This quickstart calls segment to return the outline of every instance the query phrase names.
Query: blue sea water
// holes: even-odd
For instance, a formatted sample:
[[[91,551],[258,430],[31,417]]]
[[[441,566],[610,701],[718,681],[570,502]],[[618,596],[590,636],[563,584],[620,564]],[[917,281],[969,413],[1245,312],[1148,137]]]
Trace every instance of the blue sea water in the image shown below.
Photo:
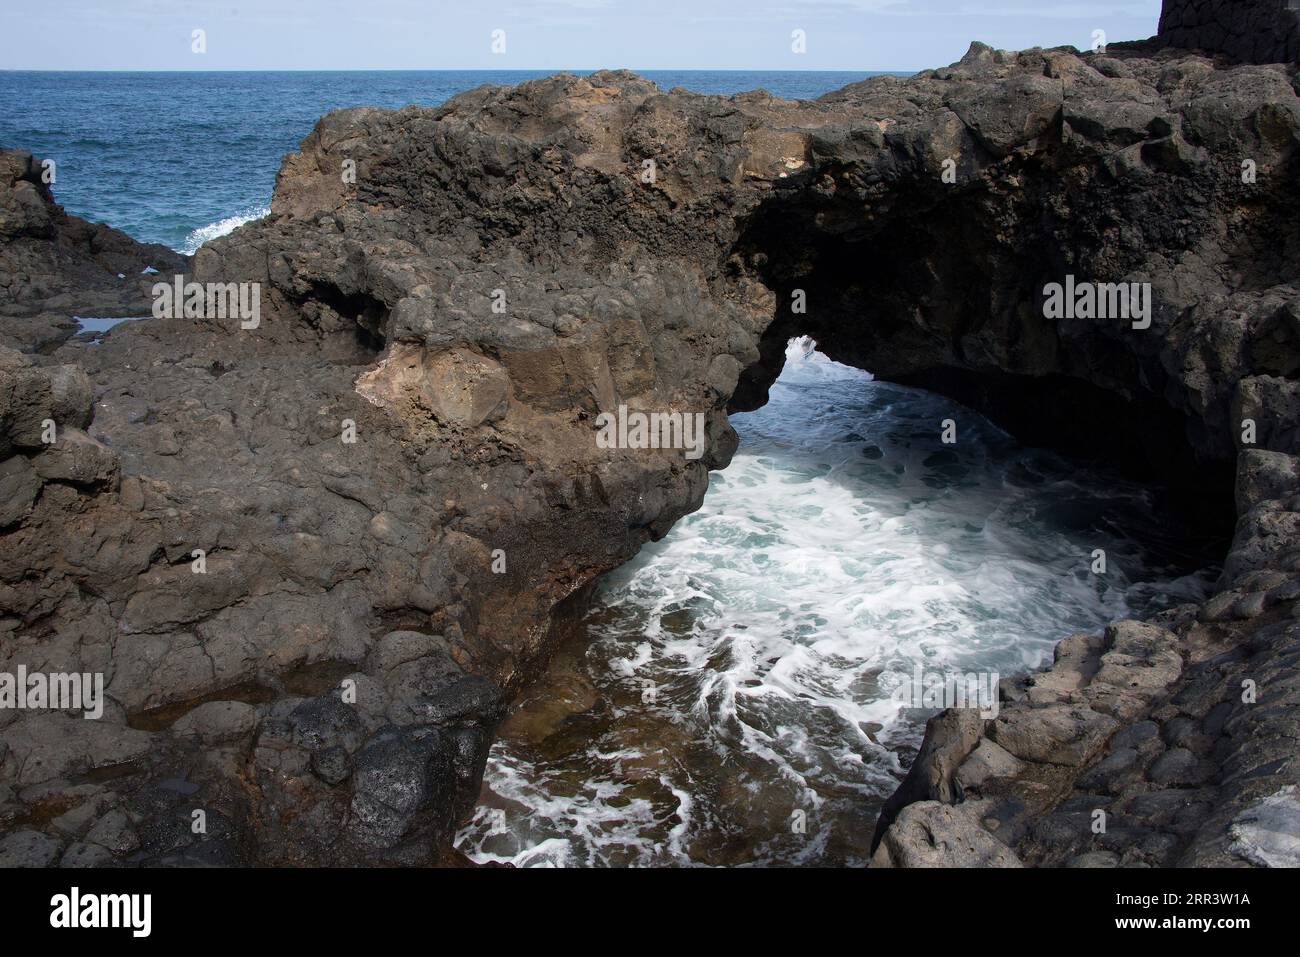
[[[437,106],[455,94],[486,84],[513,84],[548,74],[528,71],[379,71],[375,72],[155,72],[121,73],[65,72],[0,72],[0,146],[26,149],[56,162],[55,196],[71,213],[119,228],[141,241],[162,243],[184,252],[268,210],[276,173],[285,154],[296,149],[321,115],[333,109],[354,106],[399,107],[410,104]],[[761,88],[786,98],[812,98],[874,74],[827,72],[647,71],[643,74],[666,90],[677,86],[700,93],[730,94]]]

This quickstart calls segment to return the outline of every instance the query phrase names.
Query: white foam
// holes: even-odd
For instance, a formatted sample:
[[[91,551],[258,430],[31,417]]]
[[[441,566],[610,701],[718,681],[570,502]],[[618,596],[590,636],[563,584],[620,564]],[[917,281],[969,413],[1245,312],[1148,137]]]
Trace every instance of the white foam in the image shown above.
[[[655,808],[648,800],[626,797],[626,785],[606,777],[571,781],[561,774],[549,774],[514,756],[494,751],[485,774],[504,807],[477,806],[473,819],[460,831],[455,842],[478,862],[508,862],[520,867],[557,867],[623,863],[690,863],[677,849],[640,835],[655,830],[661,823]],[[689,808],[689,794],[678,797]]]
[[[180,251],[191,255],[202,245],[216,238],[227,235],[242,225],[270,215],[270,206],[262,206],[254,207],[191,231]]]
[[[1162,589],[1129,582],[1138,558],[1125,541],[1106,539],[1091,523],[1092,510],[1111,515],[1116,501],[1142,511],[1144,492],[1138,487],[1097,480],[1045,453],[1022,450],[976,413],[919,391],[877,382],[794,341],[768,406],[734,419],[742,444],[727,471],[713,474],[704,506],[602,583],[587,670],[611,710],[600,739],[554,763],[509,740],[497,743],[486,780],[492,792],[527,809],[528,827],[514,830],[509,859],[524,864],[545,843],[550,863],[683,863],[698,860],[693,841],[710,842],[719,827],[766,829],[772,861],[815,861],[837,840],[857,855],[874,822],[853,814],[891,792],[901,773],[896,747],[916,744],[924,715],[903,712],[889,694],[892,679],[914,670],[1020,674],[1043,665],[1062,636],[1127,616]],[[784,817],[773,805],[805,809],[810,821],[807,837],[792,845]],[[644,747],[656,728],[676,731],[670,765]],[[472,857],[501,852],[472,825],[461,837]],[[959,445],[945,448],[938,439],[943,418],[959,419]],[[1188,575],[1169,589],[1185,596],[1204,591],[1204,578]],[[1089,568],[1093,547],[1108,549],[1108,574],[1096,577]],[[655,701],[643,703],[639,692],[647,680],[657,689]],[[640,805],[623,789],[638,779]],[[555,839],[567,841],[570,854],[557,855]],[[777,823],[756,823],[767,812]]]

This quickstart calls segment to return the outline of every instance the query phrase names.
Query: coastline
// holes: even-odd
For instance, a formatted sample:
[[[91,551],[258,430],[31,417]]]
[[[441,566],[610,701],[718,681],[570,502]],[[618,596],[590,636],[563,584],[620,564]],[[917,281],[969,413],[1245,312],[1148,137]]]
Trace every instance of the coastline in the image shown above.
[[[1217,241],[1227,220],[1261,243],[1295,223],[1292,173],[1300,116],[1291,79],[1281,67],[1227,66],[1190,53],[999,51],[976,45],[961,63],[907,80],[879,77],[812,102],[667,93],[626,72],[471,91],[438,108],[331,112],[280,169],[271,215],[201,247],[189,262],[61,214],[28,156],[5,153],[5,255],[59,265],[12,296],[0,365],[11,400],[4,428],[7,665],[103,665],[115,705],[102,723],[5,714],[3,821],[49,861],[87,842],[135,862],[427,864],[441,859],[472,802],[504,703],[537,672],[594,581],[701,504],[708,476],[736,451],[727,416],[765,398],[791,331],[818,335],[832,357],[904,381],[923,375],[951,394],[973,377],[986,389],[977,407],[1000,408],[1031,380],[1048,380],[1079,425],[1186,484],[1235,466],[1237,530],[1219,593],[1203,605],[1065,640],[1047,673],[1002,684],[1002,713],[989,724],[960,711],[938,716],[879,830],[878,864],[1258,864],[1250,816],[1295,785],[1295,624],[1300,575],[1295,332],[1278,304],[1295,281],[1281,262],[1241,263]],[[215,317],[140,320],[92,347],[70,341],[37,358],[62,308],[146,314],[148,266],[204,281],[257,282],[265,292],[261,329],[241,338]],[[1047,331],[1017,304],[1065,265],[1085,273],[1150,276],[1158,292],[1154,336],[1135,339],[1101,323],[1075,322]],[[591,441],[592,422],[625,398],[646,409],[706,409],[707,448],[698,463],[662,448],[613,459]],[[171,790],[153,820],[141,809],[177,766],[226,823],[214,842],[186,839],[165,822],[193,791]],[[133,837],[110,845],[66,839],[43,825],[86,803]],[[292,671],[345,662],[355,698],[282,693]],[[165,733],[128,727],[129,715],[203,700]],[[1266,205],[1230,178],[1245,148],[1265,172]],[[1153,244],[1095,245],[1095,221],[1119,220]],[[211,697],[252,680],[277,693],[270,704]],[[921,293],[897,283],[901,263],[924,263],[935,284]],[[1182,426],[1154,451],[1138,442],[1153,420]],[[46,449],[37,426],[53,412],[70,444]],[[854,254],[889,227],[893,245],[864,267]],[[1095,388],[1116,396],[1115,415],[1086,422]],[[879,318],[867,331],[853,324],[865,282]],[[806,287],[817,307],[803,319],[784,308],[793,289]],[[508,289],[514,325],[493,320],[489,292]],[[967,240],[981,242],[975,270],[945,252]],[[345,420],[364,438],[360,458],[337,439]],[[1223,262],[1250,274],[1229,284],[1202,262]],[[655,154],[662,179],[638,181],[642,153]],[[955,155],[961,180],[945,193],[942,161]],[[213,557],[203,577],[187,568],[195,546]],[[341,160],[357,159],[358,182],[338,179]],[[1255,447],[1243,447],[1239,422],[1258,424]],[[1094,811],[1110,808],[1110,828],[1094,832]],[[110,789],[88,776],[125,769]],[[491,569],[496,549],[511,558],[504,575]],[[1263,693],[1237,701],[1246,680]]]

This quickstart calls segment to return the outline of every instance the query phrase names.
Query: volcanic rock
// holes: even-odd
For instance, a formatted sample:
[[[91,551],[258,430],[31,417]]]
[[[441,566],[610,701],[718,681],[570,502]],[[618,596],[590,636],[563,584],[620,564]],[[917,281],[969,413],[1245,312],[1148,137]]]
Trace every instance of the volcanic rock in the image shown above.
[[[1002,52],[977,43],[959,63],[906,78],[878,76],[811,101],[667,92],[628,72],[552,76],[508,88],[483,86],[438,106],[328,113],[280,169],[270,215],[202,247],[191,261],[63,214],[28,153],[0,153],[0,667],[102,672],[112,701],[101,723],[57,714],[0,715],[0,787],[80,782],[94,769],[114,769],[114,809],[139,841],[98,843],[131,863],[430,863],[439,860],[476,798],[488,747],[508,700],[540,670],[590,584],[701,504],[711,469],[725,468],[738,442],[726,414],[762,405],[792,335],[811,335],[829,357],[953,396],[1032,442],[1102,458],[1196,500],[1201,521],[1237,523],[1218,598],[1149,623],[1123,622],[1065,645],[1055,672],[1006,688],[997,721],[938,718],[876,835],[890,864],[1243,863],[1230,832],[1242,813],[1300,777],[1295,761],[1300,503],[1295,445],[1300,395],[1297,245],[1300,108],[1291,66],[1248,65],[1152,46]],[[255,283],[262,321],[255,329],[219,315],[122,323],[94,344],[71,338],[74,315],[149,315],[149,267],[206,283]],[[705,415],[706,451],[598,447],[597,416],[618,410]],[[1111,314],[1045,318],[1046,287],[1072,277],[1082,283],[1151,285],[1150,326]],[[1203,729],[1158,761],[1133,736],[1182,716]],[[16,830],[3,853],[40,864],[57,860],[61,844]],[[188,827],[195,809],[207,812],[206,835]],[[1110,836],[1088,826],[1104,806]],[[225,701],[230,722],[200,709]]]

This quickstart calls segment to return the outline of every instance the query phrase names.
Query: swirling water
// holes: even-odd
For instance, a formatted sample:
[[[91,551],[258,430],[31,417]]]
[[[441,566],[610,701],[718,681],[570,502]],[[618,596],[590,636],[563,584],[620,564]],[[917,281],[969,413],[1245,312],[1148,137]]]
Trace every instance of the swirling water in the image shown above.
[[[714,474],[702,508],[601,583],[588,623],[590,642],[562,648],[543,683],[526,694],[493,750],[480,807],[457,843],[473,859],[522,865],[849,864],[865,861],[879,803],[893,790],[931,712],[902,708],[890,691],[919,665],[927,673],[1021,674],[1046,664],[1059,638],[1202,595],[1213,576],[1194,543],[1175,540],[1147,488],[1041,450],[1025,449],[982,417],[934,394],[881,382],[828,359],[796,340],[766,407],[733,418],[742,442],[730,468]],[[941,421],[957,422],[957,443],[941,443]],[[1094,574],[1095,549],[1106,552],[1106,574]]]

